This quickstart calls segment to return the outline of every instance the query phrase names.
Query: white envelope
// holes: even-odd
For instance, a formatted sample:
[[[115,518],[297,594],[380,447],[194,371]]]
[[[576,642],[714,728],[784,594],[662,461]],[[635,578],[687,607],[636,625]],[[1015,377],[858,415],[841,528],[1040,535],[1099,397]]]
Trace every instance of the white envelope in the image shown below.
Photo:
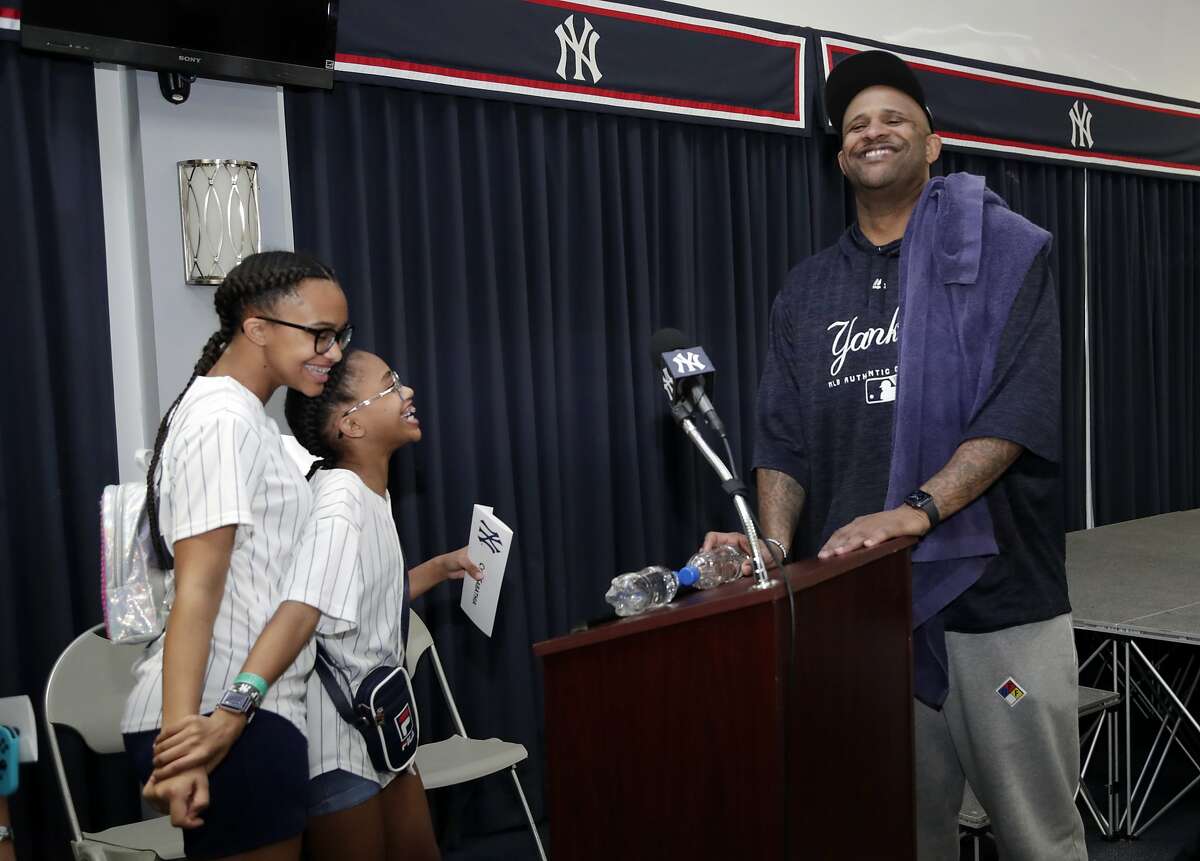
[[[499,596],[513,538],[513,531],[494,515],[492,508],[475,504],[468,543],[468,554],[472,561],[483,570],[482,580],[475,580],[469,576],[464,577],[460,603],[461,608],[481,631],[489,638],[492,634]]]

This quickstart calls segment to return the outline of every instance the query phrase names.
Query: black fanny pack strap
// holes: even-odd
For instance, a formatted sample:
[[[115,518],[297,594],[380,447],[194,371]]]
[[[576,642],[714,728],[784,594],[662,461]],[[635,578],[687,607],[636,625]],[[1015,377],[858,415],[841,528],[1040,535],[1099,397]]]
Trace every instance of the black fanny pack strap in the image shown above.
[[[401,609],[401,634],[400,647],[398,651],[403,657],[400,665],[407,666],[407,642],[410,624],[410,581],[407,569],[403,573],[401,588],[402,592]]]
[[[331,659],[317,637],[315,669],[324,688],[340,716],[349,723],[356,726],[361,723],[361,716],[357,714],[345,691],[349,683],[343,678],[340,682],[335,673],[340,675],[340,671],[335,668]],[[405,570],[402,582],[400,653],[404,654],[406,659],[407,641],[410,625],[409,613],[410,609],[409,578]]]
[[[373,668],[360,682],[357,690],[348,697],[349,681],[339,667],[335,665],[326,649],[317,641],[315,670],[340,717],[362,734],[371,761],[377,771],[399,771],[409,766],[414,758],[419,741],[419,725],[414,698],[407,672],[403,665],[396,667],[386,663]],[[400,651],[406,651],[409,628],[409,601],[407,572],[401,572],[402,598],[401,602]]]
[[[360,721],[345,692],[342,685],[336,677],[334,668],[328,654],[318,641],[316,648],[317,652],[315,664],[315,669],[325,690],[340,716],[351,725],[358,725]]]

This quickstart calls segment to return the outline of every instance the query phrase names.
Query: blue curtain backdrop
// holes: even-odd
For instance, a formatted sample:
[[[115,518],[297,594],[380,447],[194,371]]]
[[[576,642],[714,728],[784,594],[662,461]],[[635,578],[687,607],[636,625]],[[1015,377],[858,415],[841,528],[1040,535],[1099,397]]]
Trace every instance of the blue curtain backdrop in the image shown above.
[[[464,544],[473,502],[489,504],[517,532],[491,641],[458,617],[456,588],[445,588],[418,604],[438,641],[470,731],[518,740],[529,748],[534,808],[541,811],[541,678],[529,646],[602,612],[604,587],[613,575],[656,562],[680,566],[699,543],[705,528],[730,527],[735,522],[722,493],[668,417],[648,342],[656,328],[675,325],[703,343],[718,368],[715,403],[728,422],[736,451],[746,460],[770,303],[790,264],[833,240],[846,222],[842,188],[830,150],[784,136],[342,83],[331,93],[290,93],[286,105],[296,244],[333,262],[348,294],[359,343],[381,354],[414,386],[426,439],[398,458],[393,477],[399,527],[410,561]],[[485,832],[520,823],[519,811],[502,781],[481,793],[474,823]],[[659,732],[684,715],[647,716],[647,732]],[[435,708],[425,724],[439,737],[451,729]]]
[[[1089,239],[1088,252],[1094,432],[1093,436],[1096,525],[1200,507],[1200,212],[1200,184],[1140,176],[1089,171]]]
[[[541,812],[540,677],[528,646],[603,611],[602,593],[611,575],[652,562],[683,562],[705,529],[735,525],[723,495],[668,419],[647,352],[650,332],[669,324],[692,333],[718,363],[716,398],[744,467],[751,447],[753,396],[761,366],[767,311],[789,265],[833,241],[853,210],[833,158],[836,142],[821,134],[805,138],[340,83],[333,93],[287,93],[288,139],[297,244],[332,260],[343,276],[364,344],[389,358],[416,387],[427,440],[398,459],[393,484],[405,550],[416,560],[463,543],[472,502],[492,504],[518,535],[494,638],[488,641],[458,618],[457,597],[447,589],[420,604],[443,651],[469,730],[524,741],[533,756],[525,769],[536,812]],[[20,385],[0,423],[0,443],[8,455],[0,472],[0,576],[4,577],[0,695],[28,693],[38,705],[53,658],[77,633],[98,621],[96,500],[101,486],[117,479],[93,69],[86,63],[22,53],[11,39],[0,41],[0,227],[9,238],[9,335]],[[1200,183],[947,152],[938,169],[981,172],[1014,209],[1055,233],[1054,267],[1063,319],[1065,502],[1068,529],[1084,525],[1084,273],[1086,267],[1091,349],[1094,495],[1097,524],[1200,505],[1200,353],[1195,334],[1200,323]],[[65,818],[48,769],[25,767],[14,802],[20,857],[67,858]],[[84,828],[97,829],[132,816],[138,807],[124,764],[82,757],[65,738]],[[521,816],[502,779],[481,787],[471,832],[519,826]],[[434,709],[428,722],[439,736],[450,732],[448,718]],[[687,716],[646,716],[649,733]],[[443,821],[464,792],[437,799]],[[1089,202],[1085,268],[1082,194],[1086,184]]]
[[[493,638],[489,641],[458,617],[456,590],[446,589],[419,605],[439,642],[469,730],[519,740],[529,748],[534,811],[540,815],[542,689],[530,645],[604,611],[603,593],[612,575],[651,563],[682,564],[708,528],[730,528],[736,523],[721,490],[669,419],[648,353],[649,335],[661,326],[676,326],[704,345],[717,367],[715,404],[726,420],[743,467],[748,461],[769,306],[790,265],[834,241],[852,212],[830,137],[794,138],[760,132],[597,114],[341,82],[332,93],[288,93],[286,111],[296,244],[332,261],[343,280],[362,344],[388,358],[414,386],[427,437],[399,458],[392,478],[401,537],[412,561],[463,543],[473,502],[491,505],[517,532]],[[942,169],[982,172],[1016,209],[1056,233],[1055,268],[1063,300],[1069,385],[1081,393],[1081,328],[1082,172],[1072,169],[986,158],[946,156]],[[520,814],[506,786],[501,781],[479,789],[473,828],[485,832],[520,825]],[[1082,472],[1082,394],[1064,405],[1069,477]],[[647,715],[647,732],[664,732],[687,715]],[[1082,482],[1069,499],[1068,523],[1082,526]],[[451,730],[435,709],[430,728],[440,737]]]
[[[15,42],[0,40],[0,225],[6,244],[5,332],[11,390],[0,421],[0,577],[4,577],[0,609],[0,696],[31,695],[39,714],[46,677],[57,655],[77,634],[101,619],[98,568],[98,499],[103,486],[117,480],[116,451],[103,224],[92,64],[22,53]],[[19,858],[70,858],[64,809],[41,741],[42,763],[22,768],[20,790],[11,800]],[[78,755],[80,746],[64,739],[77,804],[85,827],[96,828],[138,812],[131,780],[120,763],[100,764]]]

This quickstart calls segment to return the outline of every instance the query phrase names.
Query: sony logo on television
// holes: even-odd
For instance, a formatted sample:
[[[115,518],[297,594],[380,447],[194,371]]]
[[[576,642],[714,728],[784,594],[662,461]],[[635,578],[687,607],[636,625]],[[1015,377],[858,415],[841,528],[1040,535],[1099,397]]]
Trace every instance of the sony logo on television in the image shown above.
[[[178,58],[181,61],[192,63],[201,63],[202,61],[201,57],[196,57],[184,55],[179,55]]]

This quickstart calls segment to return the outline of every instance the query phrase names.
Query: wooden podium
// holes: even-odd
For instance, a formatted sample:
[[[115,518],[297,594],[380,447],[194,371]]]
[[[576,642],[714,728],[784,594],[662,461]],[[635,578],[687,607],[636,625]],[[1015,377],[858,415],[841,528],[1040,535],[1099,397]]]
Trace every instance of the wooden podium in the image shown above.
[[[794,668],[789,692],[788,656],[792,643],[788,596],[782,584],[756,591],[750,578],[709,591],[694,593],[668,607],[534,645],[544,667],[548,810],[554,861],[586,859],[687,859],[880,859],[904,861],[915,857],[913,789],[910,538],[826,562],[806,561],[784,569],[795,593]]]

